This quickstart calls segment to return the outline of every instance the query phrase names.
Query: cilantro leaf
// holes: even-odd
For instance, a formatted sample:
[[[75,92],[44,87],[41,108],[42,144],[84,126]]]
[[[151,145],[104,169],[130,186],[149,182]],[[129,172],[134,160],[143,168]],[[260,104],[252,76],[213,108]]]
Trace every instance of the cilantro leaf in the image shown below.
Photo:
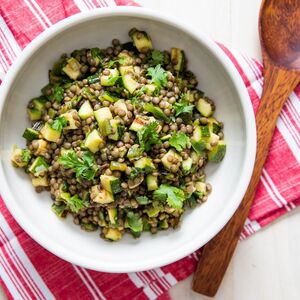
[[[184,113],[191,114],[193,110],[194,106],[195,105],[190,105],[188,100],[187,95],[188,94],[184,93],[182,95],[181,93],[180,101],[174,104],[175,115],[176,117]]]
[[[183,204],[183,203],[186,199],[184,191],[179,188],[167,184],[163,184],[161,185],[160,185],[159,189],[155,190],[153,194],[155,200],[158,200],[164,202],[166,201],[170,207],[177,209],[178,209],[182,208]]]
[[[78,157],[78,156],[74,150],[70,150],[65,153],[61,156],[59,157],[58,162],[65,168],[74,170],[76,173],[76,177],[79,179],[83,179],[90,180],[94,179],[94,177],[98,169],[93,156],[90,152],[84,152],[82,158]]]
[[[98,48],[91,48],[91,54],[93,58],[97,58],[102,59],[104,56],[103,52]]]
[[[120,57],[119,59],[115,60],[110,60],[108,63],[108,68],[111,68],[117,63],[121,64],[119,65],[124,65],[126,60],[126,58],[124,57]]]
[[[148,197],[146,196],[138,196],[136,199],[139,204],[141,205],[145,205],[149,203],[150,203],[150,201]]]
[[[167,72],[162,68],[160,64],[155,67],[156,68],[151,67],[147,69],[147,76],[150,76],[152,80],[152,81],[159,89],[166,86],[167,84]]]
[[[107,80],[106,79],[107,85],[115,85],[117,81],[122,77],[120,76],[109,76]]]
[[[21,157],[22,161],[27,163],[29,162],[31,158],[31,154],[29,150],[24,149],[23,151],[22,149]]]
[[[63,100],[64,96],[64,89],[61,87],[56,85],[55,87],[54,85],[53,92],[53,97],[56,102],[61,102]]]
[[[159,64],[162,65],[164,65],[166,62],[166,58],[164,53],[163,52],[156,49],[153,49],[151,52],[151,57],[149,61],[149,63],[151,66],[155,66]]]
[[[57,131],[61,132],[63,128],[67,126],[68,124],[68,122],[66,118],[64,117],[59,117],[54,120],[54,122],[49,126],[52,128]]]
[[[187,147],[188,143],[189,143],[189,139],[187,135],[185,133],[181,132],[174,132],[172,136],[169,140],[170,145],[174,147],[178,152],[180,152]]]
[[[159,126],[158,122],[154,121],[147,125],[143,126],[143,127],[137,134],[140,146],[142,146],[140,147],[146,151],[149,151],[151,147],[151,145],[156,144],[156,145],[161,144],[161,140],[159,139],[158,134],[156,131],[157,127]]]
[[[139,215],[138,213],[133,213],[132,211],[128,211],[130,212],[127,212],[127,220],[129,228],[134,232],[141,232],[143,229],[143,224],[142,219]]]
[[[80,199],[78,195],[74,195],[67,201],[67,205],[69,209],[73,212],[77,213],[83,208],[88,206],[88,204],[87,202]]]

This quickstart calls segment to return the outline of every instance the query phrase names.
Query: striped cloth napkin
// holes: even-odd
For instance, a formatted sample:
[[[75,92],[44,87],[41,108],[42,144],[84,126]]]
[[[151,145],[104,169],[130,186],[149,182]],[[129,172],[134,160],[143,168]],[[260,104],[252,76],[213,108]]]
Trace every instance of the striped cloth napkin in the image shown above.
[[[92,271],[77,266],[60,259],[47,251],[30,238],[15,221],[0,197],[0,272],[2,285],[10,299],[138,299],[169,299],[167,292],[173,285],[189,276],[195,269],[197,261],[197,253],[192,254],[170,265],[148,271],[126,274],[111,274]],[[241,238],[242,240],[280,216],[300,205],[300,87],[292,94],[283,109],[278,121],[267,161],[264,167],[254,203],[244,228]],[[133,1],[124,0],[0,0],[0,84],[10,66],[25,46],[41,32],[60,20],[74,14],[100,7],[120,5],[136,5]],[[262,65],[257,61],[248,58],[219,45],[230,59],[237,69],[247,88],[256,111],[262,91],[263,78],[262,73]]]

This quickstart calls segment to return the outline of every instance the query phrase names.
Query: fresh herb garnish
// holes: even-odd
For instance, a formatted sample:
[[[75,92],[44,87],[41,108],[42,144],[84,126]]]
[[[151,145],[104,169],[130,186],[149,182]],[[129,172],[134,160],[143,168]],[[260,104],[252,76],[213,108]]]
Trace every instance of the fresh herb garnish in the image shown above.
[[[151,52],[151,58],[150,58],[148,63],[152,66],[155,66],[159,64],[162,65],[164,65],[168,63],[168,58],[166,54],[159,50],[155,49],[154,48]]]
[[[132,167],[131,172],[129,176],[130,179],[136,178],[138,176],[142,174],[148,174],[152,172],[154,170],[151,167],[147,166],[146,167],[142,169],[143,168],[140,168]]]
[[[146,196],[140,196],[136,197],[137,202],[141,205],[146,205],[150,203],[150,199]]]
[[[98,48],[91,48],[91,54],[93,58],[98,58],[102,59],[104,56],[103,52]]]
[[[175,111],[175,115],[176,117],[184,113],[191,114],[193,110],[194,106],[195,105],[190,105],[188,99],[187,100],[187,96],[185,93],[181,95],[180,101],[174,104],[173,106]]]
[[[126,58],[124,57],[120,57],[119,59],[115,60],[110,60],[108,63],[108,68],[111,68],[117,63],[121,64],[119,65],[124,65],[126,60]]]
[[[99,74],[95,74],[93,75],[92,75],[88,77],[87,78],[89,84],[93,84],[98,82],[100,81]]]
[[[147,76],[150,76],[152,81],[157,87],[159,89],[166,86],[167,84],[167,72],[160,66],[162,65],[156,65],[156,67],[155,68],[151,67],[147,69]]]
[[[66,118],[64,117],[59,117],[55,119],[51,125],[50,123],[50,127],[57,131],[61,132],[63,128],[67,126],[68,124],[68,122]]]
[[[117,81],[122,77],[120,76],[109,76],[107,80],[106,81],[107,85],[115,85]]]
[[[53,92],[53,97],[56,102],[61,102],[63,100],[64,96],[64,89],[61,87],[56,85],[55,87],[54,85]]]
[[[169,140],[170,145],[175,148],[178,152],[180,152],[187,147],[189,143],[189,139],[188,137],[185,133],[181,132],[174,132],[172,136]]]
[[[127,212],[127,217],[128,227],[134,232],[141,232],[143,229],[143,224],[142,219],[139,215],[138,213],[133,213],[132,211],[128,211],[130,212]]]
[[[67,205],[69,209],[73,212],[78,213],[82,208],[86,207],[90,206],[89,205],[88,201],[85,201],[80,198],[79,197],[78,195],[74,195],[67,201]]]
[[[159,189],[155,190],[153,194],[155,200],[158,200],[164,202],[166,201],[170,207],[171,206],[173,208],[178,209],[182,208],[183,204],[183,201],[186,199],[184,191],[179,188],[167,184],[164,184],[160,185]]]
[[[159,139],[157,131],[156,131],[159,125],[158,122],[154,121],[147,125],[143,126],[143,127],[137,134],[140,146],[142,146],[140,147],[146,151],[148,151],[151,149],[151,145],[157,145],[161,144],[161,140]]]
[[[60,157],[59,157],[58,161],[63,167],[67,169],[71,169],[76,172],[76,178],[80,179],[93,180],[98,168],[95,162],[94,156],[89,152],[84,152],[82,156],[82,158],[78,157],[78,156],[74,150],[70,150],[65,153]]]

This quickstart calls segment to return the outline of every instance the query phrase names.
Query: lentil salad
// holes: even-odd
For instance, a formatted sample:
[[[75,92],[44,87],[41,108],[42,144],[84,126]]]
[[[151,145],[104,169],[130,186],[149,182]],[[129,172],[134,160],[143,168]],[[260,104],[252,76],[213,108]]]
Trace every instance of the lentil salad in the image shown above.
[[[135,237],[139,237],[143,231],[155,232],[177,227],[186,208],[195,206],[206,201],[211,190],[211,185],[206,180],[204,170],[208,162],[219,163],[226,153],[226,145],[224,141],[223,124],[213,117],[215,106],[212,100],[205,96],[197,87],[198,83],[194,74],[187,69],[187,62],[184,51],[174,47],[169,51],[163,51],[153,48],[151,39],[147,33],[134,28],[128,33],[133,41],[122,44],[116,39],[112,39],[112,46],[105,49],[95,48],[74,50],[70,56],[63,54],[49,72],[49,84],[43,88],[41,96],[30,100],[27,110],[32,126],[25,129],[23,136],[27,142],[27,147],[23,149],[14,146],[11,160],[14,166],[22,168],[28,173],[37,192],[49,191],[53,201],[52,210],[62,219],[71,214],[75,223],[87,231],[101,230],[100,236],[107,240],[118,241],[126,231]]]

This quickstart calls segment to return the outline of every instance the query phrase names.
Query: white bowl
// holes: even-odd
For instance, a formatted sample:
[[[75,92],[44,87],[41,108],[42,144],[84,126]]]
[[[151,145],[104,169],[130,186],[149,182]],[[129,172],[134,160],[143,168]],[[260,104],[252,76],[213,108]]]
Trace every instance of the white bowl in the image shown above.
[[[248,184],[252,172],[256,147],[256,135],[253,111],[245,86],[233,65],[215,43],[206,37],[197,28],[192,28],[178,20],[156,11],[139,8],[123,8],[102,9],[76,15],[60,22],[44,32],[27,47],[10,70],[2,84],[0,110],[1,114],[0,133],[0,146],[1,164],[0,171],[1,193],[7,206],[17,221],[30,236],[47,249],[61,258],[81,266],[100,271],[115,272],[127,272],[144,270],[168,264],[188,255],[211,239],[226,223],[239,205]],[[21,170],[13,168],[10,162],[12,144],[25,145],[25,141],[21,136],[24,129],[28,124],[26,116],[26,105],[30,98],[39,95],[41,87],[47,83],[47,72],[61,53],[70,52],[74,49],[94,46],[105,47],[110,44],[112,38],[118,38],[123,42],[129,41],[128,30],[133,27],[148,31],[153,40],[154,46],[160,49],[169,49],[174,46],[184,49],[187,55],[190,69],[196,74],[199,81],[199,87],[215,100],[217,118],[225,122],[225,139],[228,145],[226,157],[221,164],[209,164],[207,168],[207,181],[213,185],[213,191],[207,203],[185,213],[180,229],[161,232],[155,235],[144,234],[138,239],[126,236],[118,243],[109,243],[99,238],[99,233],[86,233],[72,223],[71,218],[60,220],[50,209],[51,201],[48,193],[39,194],[35,192],[27,175]]]

